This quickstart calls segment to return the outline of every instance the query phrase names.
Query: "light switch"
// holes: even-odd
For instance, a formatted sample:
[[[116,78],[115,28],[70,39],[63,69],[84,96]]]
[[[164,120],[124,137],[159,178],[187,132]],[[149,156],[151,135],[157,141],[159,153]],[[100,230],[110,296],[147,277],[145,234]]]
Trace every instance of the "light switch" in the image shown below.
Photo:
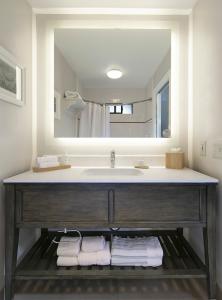
[[[220,159],[222,159],[222,143],[216,143],[218,144],[214,144],[213,147],[213,158]]]
[[[200,155],[202,156],[206,156],[206,151],[207,143],[208,142],[204,141],[200,143]]]

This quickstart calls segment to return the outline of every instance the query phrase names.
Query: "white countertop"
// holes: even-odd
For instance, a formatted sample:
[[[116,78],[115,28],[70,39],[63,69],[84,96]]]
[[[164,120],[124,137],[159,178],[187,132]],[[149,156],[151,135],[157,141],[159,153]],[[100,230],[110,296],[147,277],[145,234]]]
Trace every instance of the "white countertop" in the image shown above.
[[[118,175],[118,176],[109,175],[103,176],[88,175],[83,171],[90,168],[71,167],[73,168],[63,170],[47,172],[39,173],[35,173],[31,171],[25,172],[15,176],[9,178],[4,180],[4,183],[218,183],[218,180],[212,177],[202,174],[190,169],[185,168],[181,170],[167,169],[163,167],[153,167],[149,169],[145,170],[141,170],[141,175],[132,176],[126,175],[122,176]]]

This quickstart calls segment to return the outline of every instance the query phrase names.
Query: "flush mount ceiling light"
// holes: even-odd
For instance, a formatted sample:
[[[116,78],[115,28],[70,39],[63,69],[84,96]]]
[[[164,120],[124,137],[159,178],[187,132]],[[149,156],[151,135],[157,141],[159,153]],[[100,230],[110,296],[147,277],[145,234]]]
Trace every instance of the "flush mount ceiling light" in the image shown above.
[[[116,69],[113,69],[107,72],[107,76],[111,79],[118,79],[122,77],[122,72],[120,70]]]
[[[119,103],[120,101],[120,99],[112,99],[112,102],[115,103]]]

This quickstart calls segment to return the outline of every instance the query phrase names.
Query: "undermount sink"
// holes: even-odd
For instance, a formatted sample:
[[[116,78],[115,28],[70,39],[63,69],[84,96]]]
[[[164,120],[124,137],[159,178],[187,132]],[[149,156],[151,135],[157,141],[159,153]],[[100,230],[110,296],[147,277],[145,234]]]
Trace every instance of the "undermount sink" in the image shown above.
[[[90,168],[90,169],[83,170],[84,174],[92,176],[134,176],[143,175],[143,173],[141,170],[133,168]]]

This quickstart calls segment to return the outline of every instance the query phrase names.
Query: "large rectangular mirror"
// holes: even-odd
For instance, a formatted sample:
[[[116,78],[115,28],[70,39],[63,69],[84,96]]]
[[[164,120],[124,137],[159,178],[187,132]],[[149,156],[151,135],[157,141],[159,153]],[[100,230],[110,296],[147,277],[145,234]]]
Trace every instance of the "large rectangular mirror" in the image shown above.
[[[171,136],[171,121],[170,117],[171,105],[170,81],[171,63],[171,30],[153,29],[145,30],[137,29],[130,30],[110,29],[55,29],[54,36],[54,132],[55,137],[84,138],[90,137],[131,138],[140,137],[149,138],[166,138]]]

